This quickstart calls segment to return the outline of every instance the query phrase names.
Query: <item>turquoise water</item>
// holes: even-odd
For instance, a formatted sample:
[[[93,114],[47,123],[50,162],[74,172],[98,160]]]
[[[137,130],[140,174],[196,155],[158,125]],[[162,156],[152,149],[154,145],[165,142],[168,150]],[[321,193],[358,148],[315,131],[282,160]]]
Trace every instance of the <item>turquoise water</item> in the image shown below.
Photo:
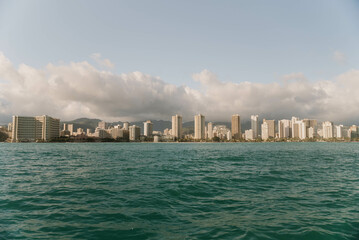
[[[214,239],[344,239],[359,239],[359,143],[352,143],[186,143],[116,143],[62,144],[4,144],[0,145],[0,239]]]

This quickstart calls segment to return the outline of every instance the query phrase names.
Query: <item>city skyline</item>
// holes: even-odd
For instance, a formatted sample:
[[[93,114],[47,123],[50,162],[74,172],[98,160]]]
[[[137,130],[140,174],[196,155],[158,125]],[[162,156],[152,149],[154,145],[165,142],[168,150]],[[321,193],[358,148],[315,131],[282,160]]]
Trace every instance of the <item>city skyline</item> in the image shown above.
[[[156,142],[163,141],[217,141],[221,140],[238,142],[237,141],[292,141],[316,141],[329,140],[350,141],[358,138],[358,126],[354,125],[350,126],[345,126],[341,124],[337,125],[330,121],[325,121],[320,123],[315,119],[302,119],[292,116],[291,120],[287,119],[277,120],[277,128],[275,119],[271,120],[263,118],[261,126],[259,123],[259,115],[251,115],[251,128],[241,131],[240,115],[236,114],[232,115],[229,129],[226,125],[218,124],[214,125],[209,121],[206,127],[205,115],[200,114],[194,115],[193,127],[193,131],[184,134],[182,129],[183,121],[181,115],[175,114],[172,118],[171,129],[167,128],[162,131],[154,131],[153,127],[154,125],[151,120],[143,122],[143,129],[134,123],[124,122],[120,125],[118,121],[115,125],[99,120],[94,132],[89,128],[85,129],[78,127],[74,132],[74,124],[66,123],[60,124],[60,119],[53,118],[47,115],[31,117],[25,116],[13,116],[13,121],[8,124],[7,128],[0,127],[1,131],[6,133],[9,137],[7,141],[16,142],[38,141],[42,142],[70,140],[71,137],[78,141],[109,139],[120,141],[152,141]]]

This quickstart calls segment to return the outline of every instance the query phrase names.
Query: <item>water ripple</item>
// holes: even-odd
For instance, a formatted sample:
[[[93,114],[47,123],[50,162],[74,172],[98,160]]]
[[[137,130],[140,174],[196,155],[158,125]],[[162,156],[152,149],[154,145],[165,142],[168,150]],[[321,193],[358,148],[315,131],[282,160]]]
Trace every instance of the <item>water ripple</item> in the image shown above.
[[[359,147],[358,143],[298,143],[190,144],[161,144],[92,143],[88,144],[0,144],[0,239],[251,239],[341,239],[350,240],[359,239]]]

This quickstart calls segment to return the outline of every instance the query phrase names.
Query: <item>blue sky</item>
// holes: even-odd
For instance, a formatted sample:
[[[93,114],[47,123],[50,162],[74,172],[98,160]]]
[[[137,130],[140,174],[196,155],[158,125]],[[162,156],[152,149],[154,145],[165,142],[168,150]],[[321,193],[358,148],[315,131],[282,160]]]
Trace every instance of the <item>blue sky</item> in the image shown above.
[[[50,63],[90,60],[89,56],[93,53],[98,53],[115,63],[114,73],[123,73],[138,71],[161,77],[165,81],[179,85],[184,84],[196,87],[191,78],[191,74],[207,69],[215,73],[225,81],[239,82],[243,81],[258,82],[270,82],[278,80],[282,75],[294,72],[302,72],[311,80],[329,79],[346,70],[357,67],[359,60],[359,2],[334,0],[301,1],[160,1],[19,1],[0,1],[0,50],[15,64],[23,63],[40,68]],[[347,62],[342,65],[332,59],[334,51],[339,51],[345,55]]]
[[[171,114],[182,114],[185,120],[191,120],[194,114],[201,112],[211,120],[228,120],[231,114],[238,113],[247,118],[252,114],[258,114],[262,117],[279,119],[294,116],[355,123],[359,117],[359,99],[355,89],[359,88],[359,1],[323,0],[313,0],[289,1],[285,0],[217,1],[206,0],[186,1],[155,0],[149,1],[86,1],[82,0],[46,1],[30,0],[6,1],[0,0],[0,123],[8,121],[12,115],[35,115],[50,114],[68,121],[77,117],[93,117],[110,120],[170,119]]]

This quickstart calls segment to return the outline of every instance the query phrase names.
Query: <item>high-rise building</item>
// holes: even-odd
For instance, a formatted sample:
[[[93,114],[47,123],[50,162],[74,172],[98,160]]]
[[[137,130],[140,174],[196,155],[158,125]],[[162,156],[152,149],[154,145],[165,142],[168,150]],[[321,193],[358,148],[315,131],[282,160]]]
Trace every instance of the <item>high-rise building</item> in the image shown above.
[[[253,131],[253,137],[254,139],[258,138],[259,134],[259,126],[258,115],[251,115],[251,128]]]
[[[38,141],[36,140],[45,141],[49,141],[59,137],[60,133],[60,120],[45,115],[43,116],[29,117],[13,116],[12,131],[12,142],[31,141]]]
[[[338,138],[343,138],[343,125],[339,125],[335,126],[335,133],[336,131],[335,137]]]
[[[306,135],[308,138],[312,138],[316,135],[314,133],[312,137],[309,136],[309,128],[313,128],[315,132],[315,129],[317,129],[317,120],[313,119],[305,119],[301,120],[305,123],[306,129]]]
[[[268,138],[274,138],[275,136],[275,120],[269,120],[263,119],[263,123],[265,123],[265,121],[268,125]]]
[[[245,130],[245,140],[254,140],[254,138],[253,129],[248,129],[250,130]]]
[[[292,120],[292,138],[294,138],[305,139],[307,136],[307,129],[306,122],[302,121],[304,120],[300,120],[297,118],[293,117]]]
[[[123,129],[125,130],[129,130],[129,123],[128,122],[124,122],[123,125]]]
[[[182,138],[183,133],[182,132],[182,116],[176,114],[175,116],[172,116],[172,133],[173,137],[178,139]]]
[[[295,128],[294,124],[295,125],[298,120],[299,122],[299,118],[295,117],[292,117],[291,122],[291,137],[294,138],[299,138],[299,133],[298,124]]]
[[[105,121],[100,121],[98,124],[98,128],[103,129],[107,129],[108,125]]]
[[[115,127],[111,129],[110,128],[110,133],[112,138],[117,139],[119,138],[124,139],[128,139],[129,137],[129,131],[124,129],[125,128]]]
[[[227,139],[228,141],[232,140],[232,135],[231,131],[228,131],[227,134]]]
[[[144,135],[148,137],[151,137],[152,136],[153,128],[153,123],[149,120],[145,122],[144,123]]]
[[[95,137],[102,138],[100,139],[109,138],[111,137],[110,133],[106,131],[106,130],[99,127],[98,126],[95,130],[94,134],[92,135]]]
[[[278,121],[278,134],[279,138],[289,138],[291,134],[291,121],[286,119],[283,119]]]
[[[313,127],[309,127],[308,129],[308,133],[307,137],[310,138],[314,138],[315,134],[315,131]]]
[[[194,117],[194,139],[201,140],[205,139],[205,116],[199,114]]]
[[[72,136],[74,131],[74,127],[73,124],[69,124],[67,125],[67,129],[69,132],[70,136]]]
[[[131,125],[133,126],[129,126],[129,140],[132,141],[136,141],[140,139],[141,130],[140,127],[139,127],[135,125]]]
[[[307,137],[307,130],[306,123],[303,121],[299,121],[297,122],[298,126],[299,138],[303,140],[304,139]]]
[[[350,138],[357,138],[358,136],[358,127],[356,125],[352,125],[352,127],[351,125],[349,129],[350,131]]]
[[[232,115],[231,123],[231,127],[232,139],[237,140],[241,139],[241,126],[240,117],[237,113],[236,115]]]
[[[212,140],[214,136],[213,135],[213,124],[214,123],[210,122],[209,121],[207,129],[208,135],[209,136],[207,136],[209,140]]]
[[[264,121],[263,120],[263,124],[261,126],[261,136],[262,140],[267,140],[269,137],[269,126],[268,122]]]
[[[333,123],[329,121],[326,121],[322,123],[323,135],[323,139],[326,139],[333,138],[334,134],[333,133]]]

